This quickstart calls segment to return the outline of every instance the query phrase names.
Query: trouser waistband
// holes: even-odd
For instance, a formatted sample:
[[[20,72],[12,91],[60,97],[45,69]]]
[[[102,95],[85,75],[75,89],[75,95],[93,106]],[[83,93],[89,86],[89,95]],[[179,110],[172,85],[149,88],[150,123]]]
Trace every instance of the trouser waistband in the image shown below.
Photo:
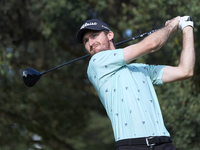
[[[167,136],[153,136],[149,137],[139,138],[128,139],[120,140],[116,142],[115,143],[115,148],[117,148],[119,146],[125,146],[140,145],[146,145],[150,147],[151,147],[155,145],[159,145],[159,144],[172,142],[171,138]]]

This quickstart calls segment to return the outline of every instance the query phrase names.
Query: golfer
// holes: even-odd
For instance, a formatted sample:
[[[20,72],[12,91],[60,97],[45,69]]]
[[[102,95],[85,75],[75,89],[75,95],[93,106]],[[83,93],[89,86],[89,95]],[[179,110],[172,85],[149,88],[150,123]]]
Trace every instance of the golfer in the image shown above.
[[[157,150],[175,150],[169,133],[165,127],[161,111],[153,85],[165,84],[171,82],[188,79],[193,76],[195,60],[195,55],[193,33],[193,22],[190,16],[179,17],[179,16],[165,22],[165,27],[164,27],[151,34],[139,42],[121,49],[115,49],[114,42],[113,44],[114,34],[107,24],[97,19],[87,20],[81,27],[77,34],[77,41],[84,44],[85,48],[92,57],[91,57],[87,71],[89,79],[95,88],[102,103],[111,121],[115,139],[115,150],[148,150],[152,149]],[[178,28],[182,30],[182,37],[183,43],[180,58],[180,62],[178,66],[153,65],[134,63],[129,63],[132,61],[144,55],[157,51],[164,45],[171,34],[176,32]]]

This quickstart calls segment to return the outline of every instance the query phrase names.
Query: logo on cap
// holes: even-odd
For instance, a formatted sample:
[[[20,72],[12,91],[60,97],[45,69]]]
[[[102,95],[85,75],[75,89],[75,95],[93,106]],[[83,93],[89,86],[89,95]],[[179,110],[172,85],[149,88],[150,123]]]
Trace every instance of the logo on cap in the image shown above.
[[[91,23],[86,23],[82,25],[80,29],[82,29],[88,26],[97,25],[97,22],[89,22]]]

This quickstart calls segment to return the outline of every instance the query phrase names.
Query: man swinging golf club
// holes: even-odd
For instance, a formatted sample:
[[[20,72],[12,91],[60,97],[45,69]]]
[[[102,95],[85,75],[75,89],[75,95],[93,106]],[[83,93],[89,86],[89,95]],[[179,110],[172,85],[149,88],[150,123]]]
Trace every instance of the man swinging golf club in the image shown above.
[[[79,43],[83,43],[86,49],[91,56],[87,72],[89,79],[95,88],[104,107],[111,121],[115,139],[115,150],[148,150],[152,149],[157,150],[175,150],[169,133],[165,127],[163,120],[162,115],[156,94],[153,85],[162,84],[187,79],[193,76],[195,61],[195,55],[193,33],[193,23],[192,18],[188,16],[180,17],[179,16],[165,22],[165,27],[164,27],[151,34],[138,43],[129,46],[122,49],[116,49],[113,42],[114,34],[106,23],[96,19],[89,20],[85,22],[77,33],[77,40]],[[183,44],[180,58],[180,62],[178,66],[150,65],[144,64],[128,63],[144,55],[157,51],[164,45],[171,34],[176,32],[178,28],[182,30]]]

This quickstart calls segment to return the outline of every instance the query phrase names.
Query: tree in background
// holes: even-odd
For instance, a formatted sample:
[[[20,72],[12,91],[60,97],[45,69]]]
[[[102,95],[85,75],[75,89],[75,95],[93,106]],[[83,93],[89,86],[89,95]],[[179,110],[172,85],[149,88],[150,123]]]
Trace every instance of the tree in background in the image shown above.
[[[0,0],[0,7],[0,103],[0,149],[5,150],[41,149],[50,150],[58,149],[73,150],[113,149],[114,139],[110,123],[93,87],[88,81],[86,72],[88,59],[81,60],[42,77],[39,83],[30,89],[23,84],[22,77],[22,73],[23,69],[30,67],[42,72],[48,69],[86,54],[82,46],[76,43],[75,37],[76,33],[80,26],[86,19],[97,18],[108,23],[115,34],[115,42],[124,40],[122,35],[127,29],[131,29],[134,36],[164,26],[165,21],[179,15],[189,15],[193,18],[195,25],[194,31],[195,35],[195,44],[197,59],[199,55],[199,43],[200,17],[199,2],[195,0],[189,2],[181,2],[177,0],[154,0],[150,2],[146,0],[137,1],[107,0],[95,1],[97,0],[42,0],[38,1],[34,0]],[[186,81],[167,84],[156,88],[166,126],[170,133],[178,150],[197,150],[200,146],[200,97],[199,93],[200,89],[199,68],[200,60],[196,59],[195,76],[191,79]],[[161,51],[139,58],[136,62],[155,64],[177,65],[179,59],[181,48],[181,31],[173,35]],[[131,43],[140,41],[136,40]]]

